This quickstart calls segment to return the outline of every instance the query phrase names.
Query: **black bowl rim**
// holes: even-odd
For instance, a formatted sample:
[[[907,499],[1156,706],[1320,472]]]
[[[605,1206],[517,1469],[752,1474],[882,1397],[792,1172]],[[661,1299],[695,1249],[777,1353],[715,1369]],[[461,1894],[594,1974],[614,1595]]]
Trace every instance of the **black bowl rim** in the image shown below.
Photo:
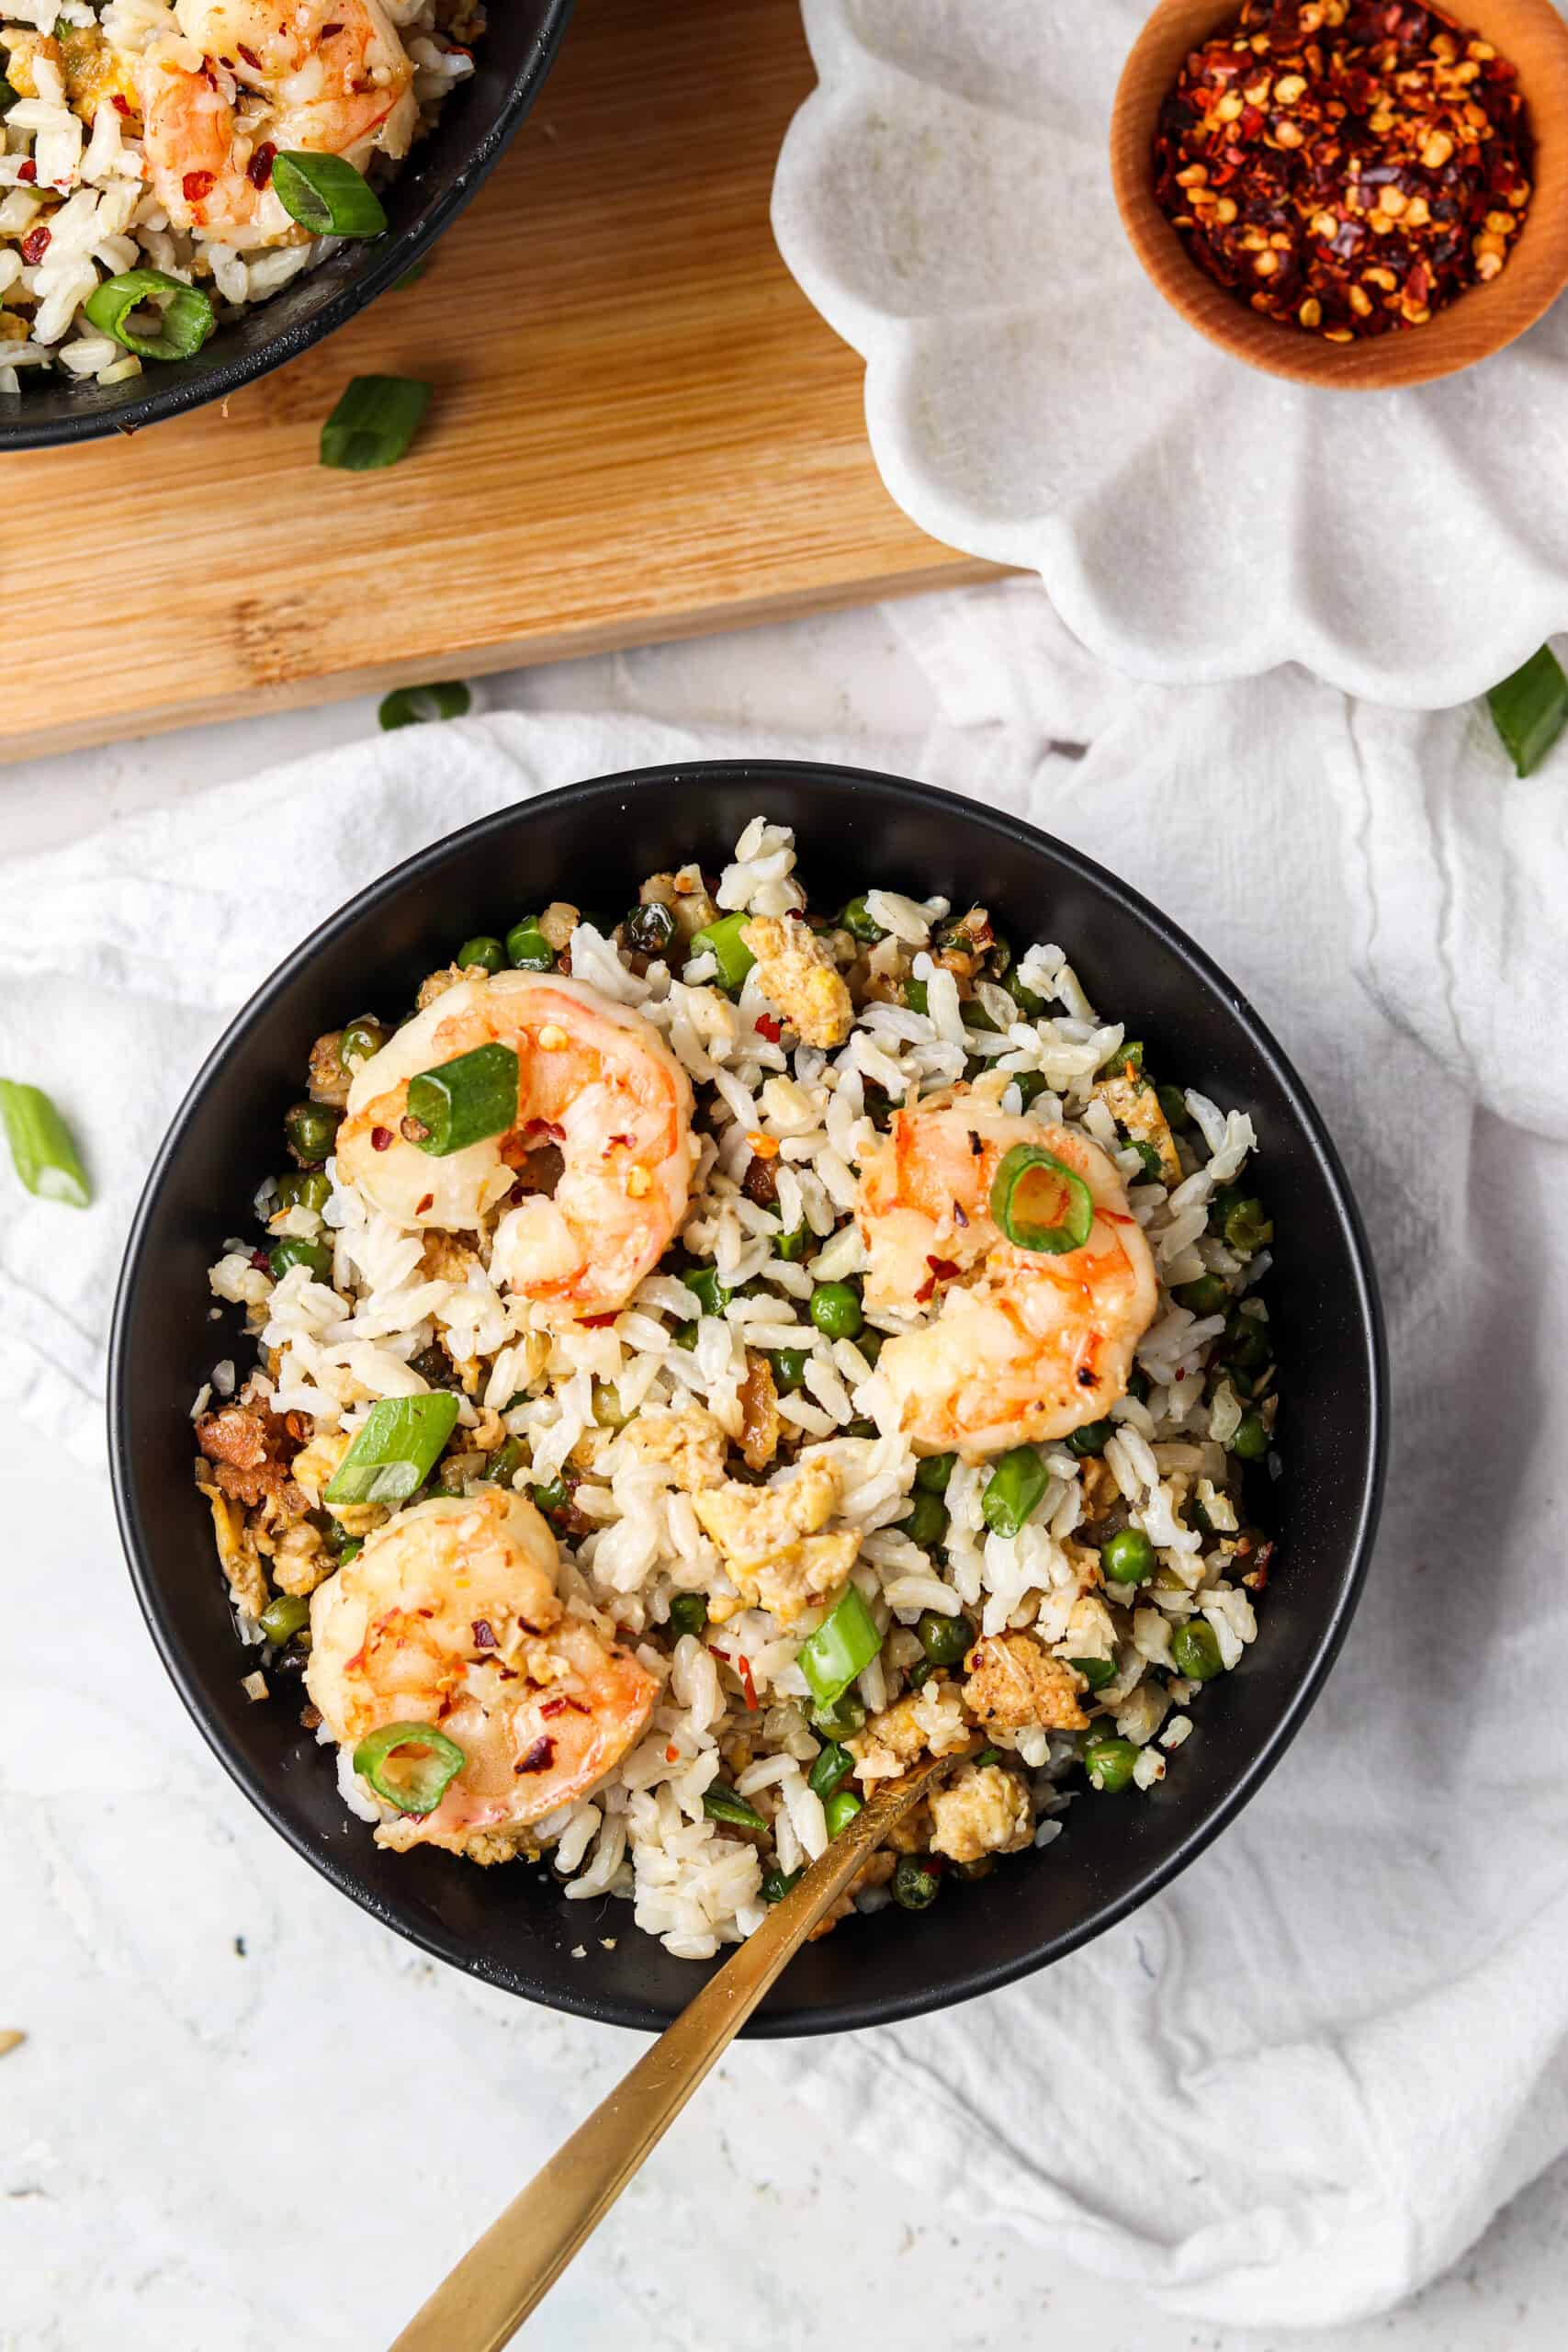
[[[152,379],[152,389],[108,411],[60,415],[28,425],[27,395],[22,395],[14,416],[0,415],[0,455],[37,448],[73,446],[153,425],[226,397],[294,359],[346,322],[408,273],[472,200],[528,113],[557,53],[576,0],[548,0],[550,16],[525,65],[514,80],[506,102],[477,147],[462,175],[433,205],[423,230],[390,236],[362,275],[302,324],[283,329],[256,352],[216,359],[209,367],[194,358]]]
[[[158,1613],[154,1577],[128,1476],[127,1391],[132,1373],[128,1344],[148,1226],[189,1124],[211,1079],[253,1025],[334,935],[436,868],[459,845],[510,833],[521,815],[575,805],[588,810],[617,794],[721,780],[759,785],[774,775],[888,788],[945,818],[1043,849],[1087,885],[1151,928],[1200,987],[1223,1001],[1278,1082],[1323,1172],[1344,1235],[1369,1374],[1371,1455],[1349,1556],[1311,1662],[1259,1752],[1175,1849],[1119,1897],[1018,1959],[974,1966],[924,1996],[847,1998],[780,2019],[758,2011],[741,2030],[749,2038],[788,2039],[897,2022],[996,1991],[1071,1953],[1122,1920],[1180,1874],[1235,1817],[1265,1781],[1305,1721],[1343,1643],[1365,1582],[1382,1502],[1388,1456],[1389,1374],[1385,1325],[1373,1262],[1359,1213],[1337,1148],[1303,1084],[1264,1022],[1214,962],[1151,902],[1097,863],[1022,819],[935,787],[873,770],[803,761],[745,759],[673,763],[582,780],[493,812],[414,853],[321,922],[274,971],[231,1022],[187,1090],[148,1176],[128,1240],[112,1317],[107,1386],[110,1471],[117,1519],[136,1594],[158,1655],[203,1737],[236,1784],[293,1849],[373,1917],[434,1957],[513,1994],[519,1987],[457,1938],[406,1920],[389,1921],[349,1862],[314,1850],[293,1828],[266,1788],[253,1783],[225,1744],[196,1675],[187,1672]],[[654,2004],[620,2000],[566,1984],[522,1996],[592,2021],[657,2032],[670,2018]]]

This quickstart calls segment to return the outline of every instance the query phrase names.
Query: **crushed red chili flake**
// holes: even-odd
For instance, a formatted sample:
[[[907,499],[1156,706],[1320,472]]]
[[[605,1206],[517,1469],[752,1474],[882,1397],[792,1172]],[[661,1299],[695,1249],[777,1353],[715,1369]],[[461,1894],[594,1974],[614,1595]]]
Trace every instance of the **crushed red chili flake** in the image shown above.
[[[116,111],[123,117],[129,117],[131,111],[129,100],[121,93],[111,93],[111,102]]]
[[[263,141],[254,151],[247,166],[246,177],[256,189],[265,189],[270,183],[274,159],[277,151],[275,142]]]
[[[1160,111],[1155,141],[1156,197],[1201,268],[1259,313],[1343,343],[1425,323],[1435,311],[1501,271],[1530,204],[1533,148],[1516,67],[1489,43],[1420,0],[1245,0],[1235,25],[1191,52]]]
[[[782,1022],[773,1016],[765,1014],[757,1017],[754,1023],[755,1031],[772,1043],[778,1044],[782,1035]]]
[[[18,167],[17,177],[19,183],[28,184],[35,184],[37,177],[37,168],[36,164],[31,157],[23,160]]]
[[[389,1148],[393,1140],[392,1130],[378,1125],[372,1130],[370,1138],[373,1148],[378,1152],[384,1152]]]
[[[243,43],[236,43],[238,56],[254,71],[261,71],[261,62],[258,55]]]
[[[530,1774],[547,1769],[554,1757],[556,1741],[547,1736],[541,1736],[513,1765],[514,1775]]]
[[[47,226],[39,225],[28,232],[20,241],[20,252],[23,262],[30,266],[39,264],[43,260],[51,241],[51,232]]]
[[[738,1654],[734,1662],[741,1684],[745,1705],[749,1712],[757,1712],[759,1703],[752,1671],[747,1656]]]
[[[495,1649],[498,1645],[494,1631],[487,1620],[472,1621],[471,1629],[474,1645],[478,1649]]]
[[[216,184],[216,174],[205,169],[187,172],[182,177],[182,191],[186,202],[193,205],[198,203],[210,194]]]

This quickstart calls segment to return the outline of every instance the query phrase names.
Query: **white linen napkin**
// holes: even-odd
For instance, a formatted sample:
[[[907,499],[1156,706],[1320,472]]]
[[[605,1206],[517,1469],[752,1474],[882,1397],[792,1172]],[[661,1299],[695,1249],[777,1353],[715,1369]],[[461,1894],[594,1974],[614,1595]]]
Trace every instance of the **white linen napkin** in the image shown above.
[[[1409,717],[1360,707],[1292,672],[1217,689],[1159,690],[1112,678],[1066,637],[1036,587],[1021,582],[895,609],[939,695],[942,722],[922,748],[924,777],[1023,813],[1120,871],[1191,930],[1251,995],[1312,1086],[1352,1170],[1385,1285],[1397,1389],[1396,1442],[1382,1538],[1349,1644],[1308,1727],[1247,1814],[1168,1892],[1094,1946],[1023,1985],[946,2015],[832,2041],[771,2046],[758,2059],[919,2188],[923,2205],[1005,2224],[1194,2316],[1261,2324],[1331,2323],[1386,2308],[1455,2258],[1521,2185],[1568,2144],[1568,1727],[1559,1660],[1567,1634],[1560,1464],[1568,1433],[1568,1378],[1551,1343],[1568,1309],[1568,1241],[1555,1221],[1568,1114],[1555,1048],[1568,952],[1568,758],[1517,784],[1475,713]],[[88,1459],[101,1460],[102,1353],[117,1263],[141,1176],[186,1082],[238,1003],[314,922],[397,860],[462,822],[553,784],[639,763],[740,752],[874,759],[865,743],[784,742],[619,717],[501,717],[378,738],[9,866],[0,951],[0,1072],[46,1081],[81,1137],[98,1198],[85,1216],[31,1202],[0,1177],[0,1390]]]

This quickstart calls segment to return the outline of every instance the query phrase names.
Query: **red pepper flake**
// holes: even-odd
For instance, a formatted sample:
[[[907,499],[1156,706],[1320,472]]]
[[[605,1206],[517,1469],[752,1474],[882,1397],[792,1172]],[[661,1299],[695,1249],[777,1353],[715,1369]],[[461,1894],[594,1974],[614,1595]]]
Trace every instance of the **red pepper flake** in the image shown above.
[[[320,39],[324,40],[332,38],[342,31],[344,28],[341,22],[334,21],[322,26],[321,29]]]
[[[743,1655],[738,1655],[734,1662],[741,1683],[745,1704],[749,1712],[757,1712],[759,1703],[752,1671],[748,1658]]]
[[[377,1125],[372,1129],[370,1140],[374,1149],[378,1152],[384,1152],[389,1148],[394,1138],[392,1131],[385,1126]]]
[[[264,189],[270,184],[274,159],[277,151],[275,142],[264,141],[254,152],[247,168],[246,177],[256,189]]]
[[[542,1719],[552,1719],[568,1711],[570,1702],[564,1697],[558,1696],[545,1702],[539,1711]]]
[[[254,1270],[262,1272],[270,1272],[270,1263],[267,1254],[258,1250],[251,1252],[250,1264]]]
[[[261,71],[261,61],[254,51],[243,43],[236,43],[238,55],[254,71]]]
[[[498,1647],[497,1638],[489,1622],[482,1620],[472,1621],[471,1629],[474,1645],[479,1650],[492,1650]]]
[[[771,1043],[778,1044],[782,1035],[782,1022],[773,1016],[764,1014],[756,1018],[754,1024],[755,1031]]]
[[[515,1775],[532,1774],[547,1769],[552,1761],[556,1747],[555,1739],[542,1735],[513,1766]]]
[[[24,160],[18,166],[17,177],[20,184],[30,184],[36,182],[37,175],[36,163],[30,157]]]
[[[434,1194],[428,1193],[421,1198],[416,1207],[416,1216],[423,1216],[433,1207]]]
[[[954,1278],[961,1271],[957,1263],[939,1257],[928,1256],[926,1261],[933,1275],[939,1282]]]
[[[961,1202],[955,1199],[953,1205],[955,1223],[962,1228],[968,1228],[970,1220]]]
[[[581,1317],[581,1323],[584,1329],[602,1329],[613,1326],[616,1320],[619,1310],[612,1310],[607,1312]]]
[[[186,202],[192,205],[199,203],[209,196],[216,184],[216,174],[209,170],[195,170],[184,174],[182,180],[182,191]]]
[[[43,260],[51,241],[51,232],[47,226],[39,225],[27,233],[21,240],[20,251],[23,261],[29,265],[36,265]]]
[[[123,117],[129,117],[131,111],[129,101],[121,93],[112,93],[111,101],[117,112]]]
[[[681,1749],[672,1743],[666,1746],[665,1759],[668,1763],[674,1764],[680,1761],[681,1754]]]

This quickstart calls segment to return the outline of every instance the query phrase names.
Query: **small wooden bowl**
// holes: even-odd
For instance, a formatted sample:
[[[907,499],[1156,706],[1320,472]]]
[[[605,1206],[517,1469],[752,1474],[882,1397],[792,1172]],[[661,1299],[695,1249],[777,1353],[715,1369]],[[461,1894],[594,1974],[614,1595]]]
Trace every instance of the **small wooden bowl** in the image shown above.
[[[1517,66],[1535,149],[1532,200],[1523,227],[1498,277],[1464,294],[1427,323],[1344,345],[1261,316],[1204,274],[1155,200],[1153,151],[1158,111],[1190,51],[1236,20],[1241,0],[1160,0],[1128,57],[1116,95],[1111,130],[1111,171],[1118,208],[1134,247],[1156,287],[1194,328],[1232,355],[1266,372],[1320,388],[1372,390],[1414,385],[1458,373],[1504,347],[1538,322],[1568,283],[1568,24],[1551,0],[1454,0],[1442,10],[1461,28],[1479,35]]]

